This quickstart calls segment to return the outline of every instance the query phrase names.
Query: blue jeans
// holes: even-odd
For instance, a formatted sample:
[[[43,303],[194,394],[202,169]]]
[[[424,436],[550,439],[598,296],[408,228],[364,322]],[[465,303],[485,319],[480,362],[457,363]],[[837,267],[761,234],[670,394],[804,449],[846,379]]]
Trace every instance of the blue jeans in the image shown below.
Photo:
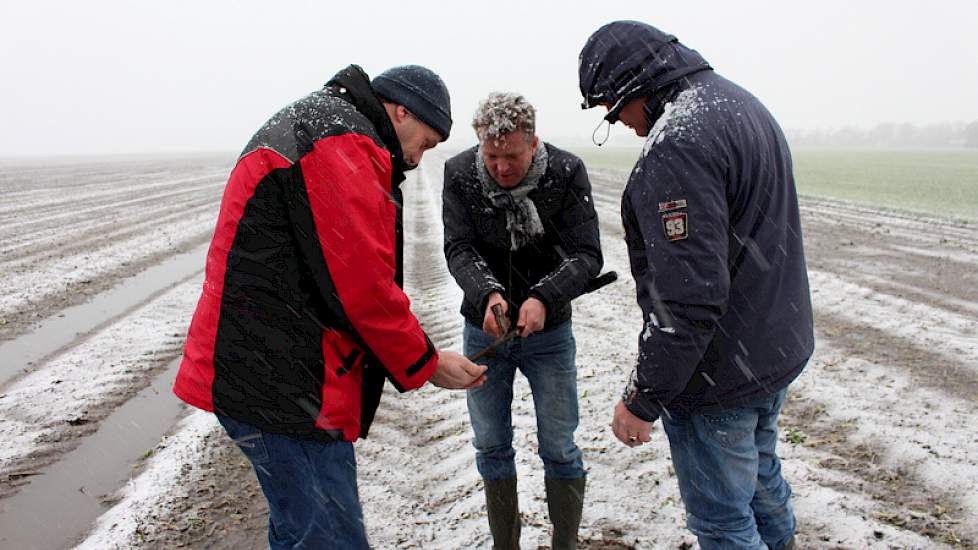
[[[467,392],[467,403],[474,435],[477,468],[482,477],[491,480],[513,478],[516,474],[511,411],[514,378],[517,368],[528,380],[532,393],[536,416],[539,453],[544,465],[546,477],[560,479],[577,479],[585,476],[581,452],[574,441],[574,432],[578,425],[577,375],[575,362],[576,348],[571,322],[567,321],[551,329],[530,335],[527,339],[515,339],[496,350],[494,357],[478,361],[490,367],[486,372],[487,380],[483,385]],[[464,352],[469,355],[489,345],[495,338],[466,322],[464,329]]]
[[[790,501],[791,490],[781,474],[780,462],[775,452],[777,440],[777,421],[787,390],[783,390],[749,405],[713,414],[683,414],[672,411],[663,414],[662,421],[670,443],[672,458],[687,513],[687,528],[696,535],[703,550],[754,550],[777,549],[787,544],[796,528],[795,518]]]
[[[369,549],[357,489],[357,470],[352,443],[346,441],[322,442],[295,439],[284,435],[266,432],[247,424],[218,414],[218,419],[228,434],[252,464],[268,503],[269,511],[269,545],[272,550],[329,548],[338,550],[355,549]]]

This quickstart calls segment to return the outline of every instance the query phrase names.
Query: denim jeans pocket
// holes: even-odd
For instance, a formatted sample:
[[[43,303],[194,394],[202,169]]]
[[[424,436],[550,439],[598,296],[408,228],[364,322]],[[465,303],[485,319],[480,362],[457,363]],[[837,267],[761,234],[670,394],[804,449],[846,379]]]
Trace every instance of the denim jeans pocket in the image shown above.
[[[721,446],[728,449],[736,448],[741,443],[748,439],[753,440],[753,430],[746,427],[743,411],[737,410],[731,410],[713,414],[702,414],[706,435],[715,441]]]
[[[256,428],[249,425],[234,420],[227,417],[218,417],[221,423],[235,444],[248,459],[254,464],[261,464],[269,461],[269,455],[262,432]]]
[[[259,432],[252,433],[243,437],[234,439],[234,442],[249,459],[253,464],[262,464],[268,462],[269,456],[264,440],[263,435]]]
[[[734,423],[740,418],[740,411],[735,409],[731,410],[728,410],[713,414],[701,414],[705,422],[710,425],[718,425]]]

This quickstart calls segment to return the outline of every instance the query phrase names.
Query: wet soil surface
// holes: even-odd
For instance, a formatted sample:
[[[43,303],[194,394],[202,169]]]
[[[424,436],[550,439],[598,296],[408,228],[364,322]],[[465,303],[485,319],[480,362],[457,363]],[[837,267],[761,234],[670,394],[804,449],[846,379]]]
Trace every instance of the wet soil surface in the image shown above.
[[[32,291],[28,282],[16,282],[3,303],[12,305],[0,311],[0,341],[29,332],[33,324],[105,290],[166,257],[197,247],[209,237],[226,173],[226,159],[197,159],[173,175],[165,161],[133,162],[124,178],[117,168],[87,165],[80,185],[77,165],[33,169],[28,174],[0,171],[0,191],[16,198],[0,208],[0,221],[36,219],[36,223],[0,232],[0,267],[18,281],[29,281],[31,272],[57,277],[65,264],[85,266],[90,257],[110,258],[76,277]],[[972,224],[804,198],[801,203],[809,268],[872,290],[964,318],[978,318],[978,227]],[[931,484],[917,461],[895,459],[886,438],[862,434],[850,416],[832,413],[833,401],[804,384],[790,395],[783,414],[783,448],[810,473],[801,487],[826,488],[852,499],[851,512],[882,528],[866,536],[884,548],[893,532],[910,532],[937,546],[978,549],[976,530],[959,490]],[[482,547],[489,541],[484,514],[479,508],[481,486],[471,472],[469,439],[455,436],[466,432],[464,399],[428,395],[424,415],[407,407],[405,398],[389,392],[385,397],[372,438],[359,444],[363,498],[376,502],[369,485],[385,484],[394,502],[418,502],[422,510],[393,508],[389,521],[412,521],[420,515],[460,518],[459,528],[480,531],[467,539]],[[145,517],[128,544],[141,548],[266,548],[267,508],[250,466],[219,429],[208,434],[202,455],[183,469],[178,483],[188,494]],[[848,361],[869,362],[908,380],[907,395],[924,390],[974,404],[978,395],[978,366],[967,352],[959,355],[883,329],[858,317],[815,307],[821,348],[811,366],[828,380]],[[407,224],[408,290],[420,320],[439,346],[459,345],[458,291],[444,269],[440,243],[437,169],[431,171],[429,188],[406,188],[408,206],[425,211]],[[52,442],[14,465],[0,481],[0,498],[15,493],[36,471],[66,455],[112,411],[145,386],[179,350],[179,330],[112,397],[90,405],[82,422],[69,423],[44,435]],[[610,263],[627,279],[627,264],[620,249],[619,198],[625,174],[593,170],[594,194]],[[580,546],[594,550],[644,548],[629,531],[610,522],[585,527]],[[799,548],[851,548],[813,521],[799,524]],[[604,438],[602,442],[578,441],[592,463],[638,467],[640,458],[622,462]],[[582,376],[582,428],[602,429],[604,418],[590,426],[588,392],[610,385],[585,371]],[[625,281],[601,299],[624,309],[634,308],[633,288]],[[601,338],[602,322],[578,316],[579,346],[586,345],[581,334]],[[464,470],[461,481],[435,498],[418,497],[419,488],[442,485]],[[385,533],[383,539],[400,548],[441,547],[433,542],[397,538]],[[432,453],[413,458],[411,447],[436,445],[445,468],[431,467]],[[384,462],[407,463],[423,480],[401,480]],[[682,513],[668,496],[661,500],[661,520],[680,521]],[[528,516],[532,528],[547,529],[536,497]],[[648,492],[676,484],[671,473],[654,475]],[[691,548],[690,536],[655,547]],[[169,223],[174,229],[147,241],[141,237]],[[70,231],[79,237],[71,242],[58,238],[58,231]],[[30,179],[48,181],[40,191],[24,183]],[[368,525],[377,525],[382,516],[368,510]],[[189,319],[174,316],[174,326],[183,330]],[[628,348],[612,360],[625,362],[633,352]],[[659,465],[668,464],[661,447],[656,456]],[[975,419],[973,407],[961,414]]]

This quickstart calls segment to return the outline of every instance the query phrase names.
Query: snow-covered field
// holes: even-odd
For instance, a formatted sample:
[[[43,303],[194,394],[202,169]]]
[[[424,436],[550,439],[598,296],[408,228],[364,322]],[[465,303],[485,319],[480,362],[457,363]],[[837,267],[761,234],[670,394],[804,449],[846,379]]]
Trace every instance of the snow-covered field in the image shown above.
[[[781,455],[795,493],[800,548],[978,548],[978,314],[978,227],[805,198],[802,207],[818,334],[817,355],[791,390],[782,423]],[[0,265],[6,283],[0,293],[0,353],[49,319],[169,256],[198,247],[211,234],[228,158],[197,158],[54,165],[0,164]],[[42,547],[11,522],[14,498],[30,500],[51,515],[76,513],[59,507],[57,496],[32,491],[32,482],[71,457],[94,432],[111,428],[104,419],[157,378],[179,351],[201,281],[198,275],[156,291],[46,354],[35,365],[1,365],[0,413],[0,547]],[[632,450],[615,441],[607,424],[632,362],[640,324],[618,217],[618,199],[626,174],[592,171],[607,268],[622,274],[618,283],[575,301],[574,323],[578,349],[581,425],[576,435],[590,473],[580,546],[595,549],[691,548],[696,542],[687,532],[664,433],[656,426],[651,444]],[[408,394],[386,393],[369,439],[357,443],[361,496],[371,542],[378,548],[489,548],[490,542],[463,394],[429,387]],[[264,503],[248,466],[208,414],[187,410],[121,478],[129,480],[93,500],[89,530],[63,535],[82,548],[265,548]],[[432,155],[405,183],[406,286],[420,320],[439,346],[459,349],[461,344],[460,292],[448,274],[441,251],[440,202],[442,156]],[[528,386],[518,378],[514,409],[524,548],[548,547],[549,537],[542,468],[536,455],[535,426]],[[65,494],[85,488],[65,486]]]

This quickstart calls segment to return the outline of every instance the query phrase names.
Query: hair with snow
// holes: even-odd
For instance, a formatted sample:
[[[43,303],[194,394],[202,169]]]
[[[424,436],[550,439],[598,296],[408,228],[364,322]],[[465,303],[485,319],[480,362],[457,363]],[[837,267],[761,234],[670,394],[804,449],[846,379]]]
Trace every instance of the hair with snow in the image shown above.
[[[516,131],[524,131],[529,141],[535,134],[535,109],[521,94],[509,92],[491,92],[487,98],[481,101],[474,115],[472,125],[481,143],[489,140],[498,141],[504,136]]]

